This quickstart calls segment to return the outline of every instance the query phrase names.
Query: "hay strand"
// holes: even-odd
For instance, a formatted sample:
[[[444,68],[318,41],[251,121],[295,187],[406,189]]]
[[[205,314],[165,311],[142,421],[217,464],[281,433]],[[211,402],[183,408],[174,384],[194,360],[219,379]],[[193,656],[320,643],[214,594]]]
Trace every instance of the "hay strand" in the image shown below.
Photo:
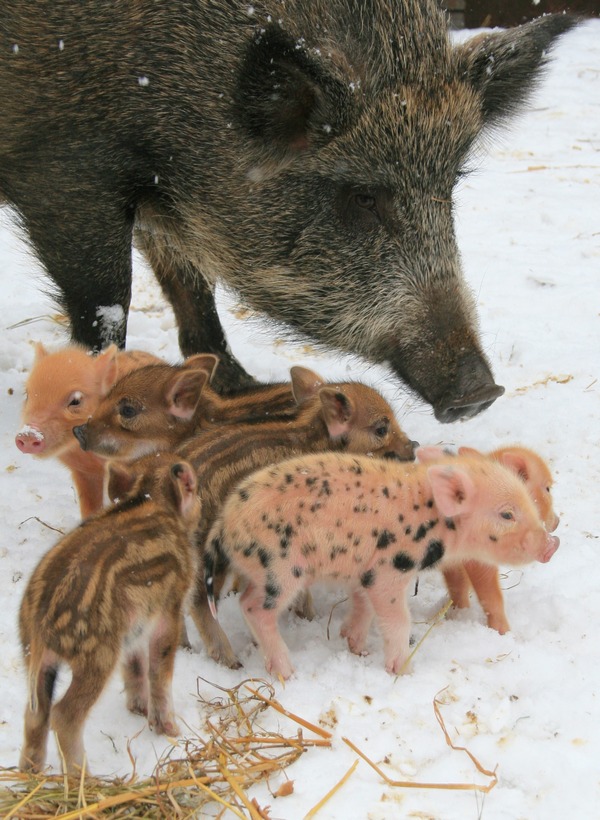
[[[312,819],[330,799],[337,791],[339,791],[351,776],[359,763],[358,758],[333,788],[305,815],[304,820],[312,820]]]
[[[273,687],[266,681],[251,679],[229,690],[207,683],[219,691],[219,697],[210,701],[197,694],[207,715],[202,733],[174,742],[157,764],[151,778],[137,781],[135,763],[129,744],[127,751],[133,767],[133,774],[126,779],[105,780],[89,776],[84,767],[76,778],[59,775],[38,775],[0,768],[0,781],[11,784],[0,792],[0,816],[22,820],[40,820],[57,817],[70,820],[92,817],[130,818],[135,817],[159,820],[197,816],[203,807],[211,803],[241,819],[261,820],[265,815],[255,801],[249,799],[247,792],[250,787],[278,774],[294,762],[312,746],[330,746],[329,733],[287,711],[275,700]],[[289,736],[265,730],[259,725],[258,718],[269,710],[283,715],[318,735],[313,739],[305,740],[301,729]]]
[[[386,775],[379,766],[375,763],[351,741],[346,737],[341,738],[350,748],[375,770],[388,786],[403,788],[422,789],[455,790],[465,790],[488,793],[495,787],[498,781],[496,769],[492,771],[485,768],[481,764],[469,750],[464,747],[455,745],[452,741],[447,730],[439,707],[441,703],[439,697],[446,689],[442,689],[436,695],[433,700],[434,713],[444,735],[446,742],[453,750],[465,752],[473,763],[479,772],[492,779],[487,784],[465,783],[430,783],[393,780]]]

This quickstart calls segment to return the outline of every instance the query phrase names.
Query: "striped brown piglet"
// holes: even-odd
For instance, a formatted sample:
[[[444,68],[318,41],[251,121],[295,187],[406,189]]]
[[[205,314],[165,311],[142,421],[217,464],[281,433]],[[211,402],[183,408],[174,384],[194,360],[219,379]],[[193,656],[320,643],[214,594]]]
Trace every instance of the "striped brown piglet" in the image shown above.
[[[146,715],[151,728],[159,734],[178,735],[170,686],[178,641],[182,608],[196,568],[191,541],[200,511],[195,471],[183,459],[169,454],[154,455],[139,464],[135,476],[125,465],[108,465],[111,486],[118,487],[122,498],[106,510],[85,520],[81,525],[61,539],[39,562],[25,590],[19,617],[20,635],[28,678],[28,691],[20,769],[38,771],[45,765],[48,731],[54,729],[67,773],[74,773],[84,765],[83,729],[88,713],[98,698],[121,657],[127,706],[131,712]],[[73,677],[64,696],[53,706],[53,696],[59,666],[69,665]]]
[[[213,389],[210,383],[218,367],[218,358],[212,354],[196,354],[188,358],[180,365],[153,364],[126,375],[114,385],[87,420],[73,429],[82,451],[121,461],[132,461],[150,452],[173,450],[185,440],[213,426],[244,421],[257,421],[294,415],[305,396],[313,392],[324,383],[319,376],[306,368],[296,368],[295,390],[290,382],[255,385],[237,393],[222,396]]]

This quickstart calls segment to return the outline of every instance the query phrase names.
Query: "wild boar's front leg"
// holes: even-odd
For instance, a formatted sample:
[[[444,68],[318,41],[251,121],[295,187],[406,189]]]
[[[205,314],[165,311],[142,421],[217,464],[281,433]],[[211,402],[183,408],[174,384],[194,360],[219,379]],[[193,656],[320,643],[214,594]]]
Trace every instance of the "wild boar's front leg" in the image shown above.
[[[136,234],[136,243],[149,262],[165,296],[173,308],[178,328],[179,346],[184,357],[199,353],[215,353],[219,358],[219,364],[211,386],[223,393],[234,392],[256,384],[255,379],[248,374],[233,355],[226,339],[216,308],[213,289],[199,269],[177,258],[159,236],[140,229]]]
[[[11,180],[12,198],[18,208],[39,257],[58,289],[58,302],[70,319],[73,340],[93,350],[100,350],[113,342],[124,349],[131,292],[131,248],[134,211],[127,207],[127,199],[114,189],[112,180],[102,175],[103,169],[112,167],[107,157],[90,155],[85,170],[55,161],[57,156],[64,155],[66,146],[57,147],[49,141],[33,160],[40,172],[21,176]]]

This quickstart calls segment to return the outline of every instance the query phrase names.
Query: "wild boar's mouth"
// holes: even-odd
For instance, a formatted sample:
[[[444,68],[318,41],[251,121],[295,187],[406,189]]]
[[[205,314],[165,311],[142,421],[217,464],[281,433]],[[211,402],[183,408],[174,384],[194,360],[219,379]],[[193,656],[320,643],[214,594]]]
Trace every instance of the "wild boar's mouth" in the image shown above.
[[[429,364],[428,373],[418,374],[415,368],[407,367],[405,362],[397,362],[392,358],[390,362],[391,366],[405,382],[433,407],[435,418],[443,423],[469,419],[490,407],[493,402],[505,392],[504,387],[497,385],[485,360],[480,354],[473,352],[462,356],[452,372],[439,367],[437,375],[434,361]]]
[[[445,423],[468,419],[489,408],[494,401],[505,392],[505,388],[496,384],[492,380],[491,384],[483,386],[466,395],[455,397],[443,397],[438,404],[433,406],[435,416],[438,421]]]

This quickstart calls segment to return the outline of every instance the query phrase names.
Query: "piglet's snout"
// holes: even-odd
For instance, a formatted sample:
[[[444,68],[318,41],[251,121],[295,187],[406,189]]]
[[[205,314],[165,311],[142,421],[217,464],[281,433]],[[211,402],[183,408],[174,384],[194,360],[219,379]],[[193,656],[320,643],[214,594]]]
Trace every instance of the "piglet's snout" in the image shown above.
[[[17,434],[15,439],[15,443],[17,447],[22,453],[38,455],[42,453],[46,447],[46,443],[44,435],[39,428],[29,425]]]
[[[544,549],[540,558],[539,557],[540,562],[545,563],[549,561],[557,550],[559,546],[560,542],[559,537],[551,535],[547,535],[546,545]]]

